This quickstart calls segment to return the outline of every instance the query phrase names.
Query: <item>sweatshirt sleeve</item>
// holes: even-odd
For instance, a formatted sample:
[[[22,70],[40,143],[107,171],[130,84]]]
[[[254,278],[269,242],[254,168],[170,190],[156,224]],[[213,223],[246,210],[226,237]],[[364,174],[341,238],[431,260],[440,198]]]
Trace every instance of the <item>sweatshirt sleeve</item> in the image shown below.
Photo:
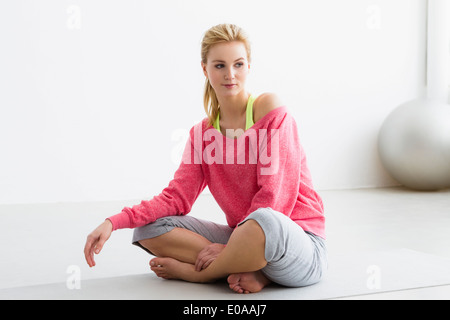
[[[293,117],[286,113],[268,126],[266,135],[262,137],[260,130],[259,149],[259,159],[257,167],[257,183],[259,188],[252,201],[247,216],[260,208],[271,208],[286,215],[290,216],[296,203],[299,191],[301,176],[301,164],[302,150],[299,141],[297,126]]]
[[[158,219],[169,216],[186,215],[190,212],[194,203],[198,197],[205,188],[206,184],[201,165],[191,161],[194,152],[199,152],[194,150],[193,135],[193,130],[191,130],[190,138],[187,143],[184,151],[182,163],[176,172],[173,179],[165,189],[159,195],[148,201],[142,201],[141,204],[129,208],[125,208],[118,214],[109,218],[113,225],[113,230],[141,227],[156,221]]]

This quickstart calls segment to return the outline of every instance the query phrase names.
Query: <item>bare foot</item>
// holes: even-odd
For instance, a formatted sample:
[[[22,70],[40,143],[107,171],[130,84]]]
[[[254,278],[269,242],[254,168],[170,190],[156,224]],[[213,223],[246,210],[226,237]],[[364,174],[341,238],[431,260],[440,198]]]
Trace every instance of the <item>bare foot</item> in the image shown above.
[[[195,266],[191,264],[182,262],[172,258],[155,258],[150,261],[150,267],[153,272],[159,277],[169,280],[178,279],[187,281],[192,282],[198,282],[197,278],[198,274],[195,270]]]
[[[182,262],[172,258],[155,258],[150,261],[151,270],[159,277],[169,280],[178,279],[190,282],[195,282],[199,283],[204,282],[210,282],[201,277],[201,272],[197,272],[194,265]],[[230,288],[237,293],[244,293],[244,294],[260,292],[264,287],[271,283],[271,281],[265,277],[261,271],[255,272],[233,274],[228,277],[228,283]]]
[[[271,283],[271,281],[265,277],[261,270],[256,272],[243,273],[237,274],[233,274],[228,277],[229,288],[238,293],[244,294],[260,292],[264,287]]]

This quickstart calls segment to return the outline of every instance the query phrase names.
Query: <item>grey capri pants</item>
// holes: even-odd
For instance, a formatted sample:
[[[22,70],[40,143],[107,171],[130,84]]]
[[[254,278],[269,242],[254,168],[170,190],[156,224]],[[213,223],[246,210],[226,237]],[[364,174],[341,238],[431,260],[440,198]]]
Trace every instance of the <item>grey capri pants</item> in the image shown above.
[[[261,227],[266,237],[265,246],[265,258],[268,263],[262,270],[263,274],[270,280],[280,285],[288,287],[302,287],[312,285],[320,281],[327,270],[327,255],[325,241],[321,238],[309,232],[305,231],[288,217],[270,208],[261,208],[249,215],[240,225],[249,220],[255,220]],[[140,245],[139,241],[155,238],[169,232],[175,228],[183,228],[199,234],[213,243],[227,244],[234,229],[228,226],[187,216],[174,216],[162,218],[151,224],[135,229],[132,243],[148,251]]]

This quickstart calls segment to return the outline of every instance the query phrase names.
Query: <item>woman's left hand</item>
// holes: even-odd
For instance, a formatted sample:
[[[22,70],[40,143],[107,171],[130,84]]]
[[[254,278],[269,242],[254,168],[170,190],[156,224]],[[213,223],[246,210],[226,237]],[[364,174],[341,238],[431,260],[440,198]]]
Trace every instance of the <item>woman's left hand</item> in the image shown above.
[[[207,268],[219,255],[224,249],[226,245],[220,244],[215,243],[210,245],[209,245],[202,250],[198,255],[197,260],[195,264],[195,268],[198,272],[202,270]]]

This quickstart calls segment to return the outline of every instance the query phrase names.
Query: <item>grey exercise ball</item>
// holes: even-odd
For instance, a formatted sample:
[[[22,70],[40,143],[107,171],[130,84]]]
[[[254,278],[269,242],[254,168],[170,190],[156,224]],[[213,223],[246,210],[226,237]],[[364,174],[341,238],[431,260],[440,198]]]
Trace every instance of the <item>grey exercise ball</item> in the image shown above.
[[[450,188],[450,105],[438,101],[422,99],[408,102],[398,107],[386,120],[381,129],[379,136],[379,152],[383,165],[393,178],[406,187],[417,190],[430,191]]]

